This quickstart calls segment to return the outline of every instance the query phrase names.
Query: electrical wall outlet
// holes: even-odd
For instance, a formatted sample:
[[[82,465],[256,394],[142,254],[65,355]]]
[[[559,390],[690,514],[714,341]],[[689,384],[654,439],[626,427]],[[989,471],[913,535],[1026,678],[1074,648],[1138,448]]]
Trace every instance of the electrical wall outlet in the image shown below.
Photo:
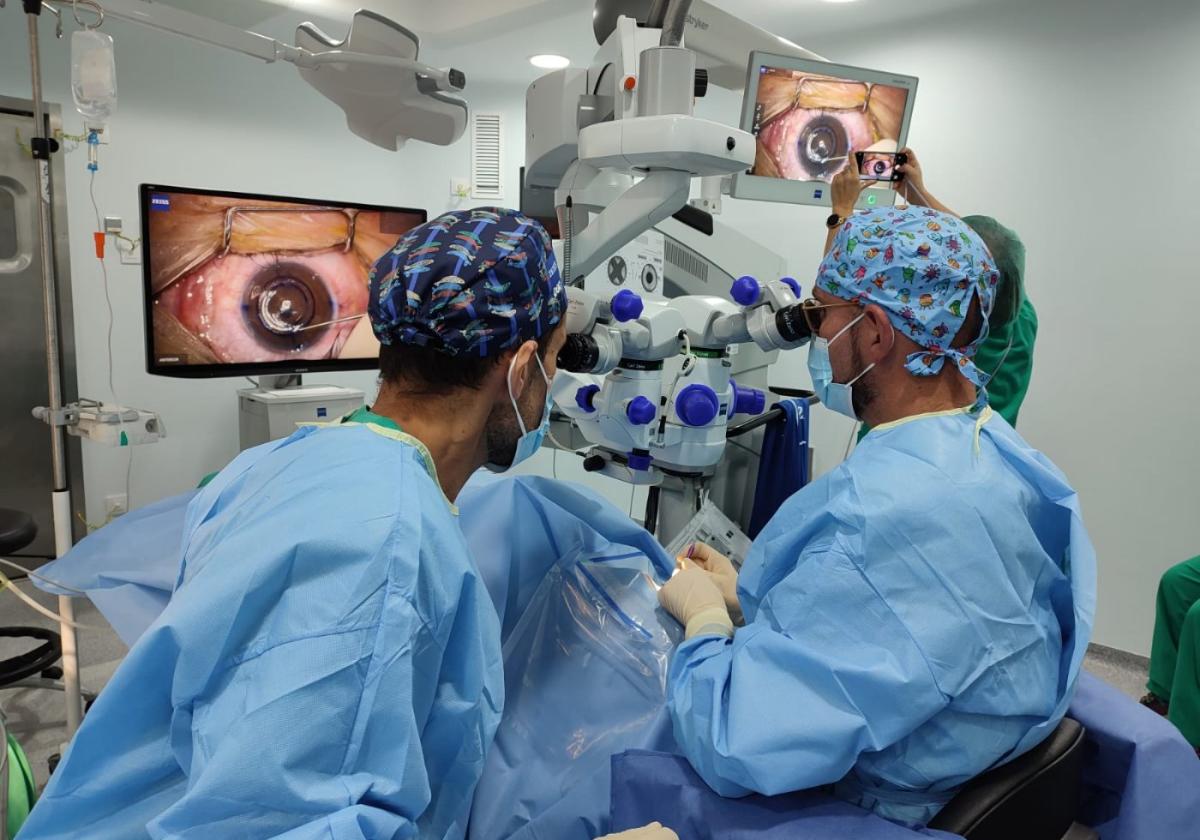
[[[105,497],[105,514],[109,519],[118,517],[128,512],[128,497],[124,494],[113,494]]]
[[[141,265],[142,261],[142,251],[140,239],[134,245],[122,240],[116,240],[115,245],[122,265]]]
[[[450,177],[450,196],[453,198],[466,198],[470,197],[471,191],[471,184],[469,179],[464,177]]]
[[[106,216],[104,219],[104,232],[107,234],[120,234],[123,230],[123,222],[120,217]]]

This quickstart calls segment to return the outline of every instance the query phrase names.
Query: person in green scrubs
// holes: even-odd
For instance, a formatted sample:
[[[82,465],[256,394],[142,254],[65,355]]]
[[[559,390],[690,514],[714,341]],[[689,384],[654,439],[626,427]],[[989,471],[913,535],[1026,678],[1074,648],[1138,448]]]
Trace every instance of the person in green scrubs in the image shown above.
[[[1200,754],[1200,557],[1195,557],[1168,569],[1159,583],[1147,695],[1140,702],[1168,718]]]
[[[990,216],[973,215],[961,217],[982,239],[995,260],[1001,279],[989,321],[989,333],[976,354],[975,363],[985,376],[992,376],[987,385],[989,403],[994,411],[1015,427],[1032,376],[1033,354],[1038,325],[1037,313],[1026,294],[1024,285],[1025,247],[1017,234]],[[953,215],[959,215],[933,196],[925,185],[923,171],[916,153],[910,148],[904,150],[909,162],[895,167],[901,178],[895,185],[897,192],[910,203]],[[852,214],[863,185],[853,167],[847,167],[835,180],[832,190],[834,212],[827,224],[830,231],[826,251],[840,225]],[[859,433],[860,440],[870,429],[864,424]]]

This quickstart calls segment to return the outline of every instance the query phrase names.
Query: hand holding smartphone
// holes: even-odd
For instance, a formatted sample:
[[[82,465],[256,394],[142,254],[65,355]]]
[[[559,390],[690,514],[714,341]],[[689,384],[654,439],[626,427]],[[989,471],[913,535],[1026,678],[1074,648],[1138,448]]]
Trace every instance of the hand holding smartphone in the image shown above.
[[[858,168],[859,180],[865,181],[893,183],[901,179],[901,175],[897,171],[897,167],[908,163],[908,156],[903,152],[859,151],[854,153]]]

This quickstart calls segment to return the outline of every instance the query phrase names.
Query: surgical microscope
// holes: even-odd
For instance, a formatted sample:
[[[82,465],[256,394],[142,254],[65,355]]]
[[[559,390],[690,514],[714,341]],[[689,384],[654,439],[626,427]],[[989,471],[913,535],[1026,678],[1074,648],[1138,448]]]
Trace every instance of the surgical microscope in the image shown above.
[[[801,289],[793,279],[779,276],[741,276],[714,294],[681,294],[659,301],[626,287],[609,296],[584,290],[584,280],[634,238],[655,227],[672,238],[674,227],[704,231],[701,259],[715,252],[725,264],[735,263],[745,240],[714,220],[728,178],[753,166],[756,140],[748,131],[695,116],[694,105],[710,81],[741,90],[750,53],[760,48],[814,60],[820,57],[703,2],[654,3],[641,21],[630,16],[648,5],[599,1],[594,16],[601,46],[589,68],[570,68],[542,76],[527,92],[526,184],[552,190],[563,242],[561,262],[568,287],[567,343],[558,359],[561,370],[582,376],[571,400],[560,395],[558,409],[583,439],[584,469],[649,489],[645,525],[666,543],[700,507],[712,487],[736,471],[737,479],[722,496],[733,520],[747,520],[749,508],[731,509],[749,494],[757,468],[729,470],[723,461],[731,417],[760,417],[767,407],[766,368],[778,351],[802,347],[810,337],[799,303]],[[736,381],[733,372],[739,350],[758,354],[755,382]],[[701,198],[689,204],[693,179],[701,179]]]

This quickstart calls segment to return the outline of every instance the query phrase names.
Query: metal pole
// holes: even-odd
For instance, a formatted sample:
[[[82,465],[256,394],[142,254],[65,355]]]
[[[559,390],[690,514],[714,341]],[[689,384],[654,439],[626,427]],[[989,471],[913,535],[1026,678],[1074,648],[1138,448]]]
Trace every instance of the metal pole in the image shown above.
[[[50,162],[54,141],[49,135],[43,103],[38,34],[38,23],[41,10],[41,0],[22,0],[27,17],[35,131],[32,147],[37,181],[38,225],[43,292],[43,307],[49,407],[51,413],[50,436],[53,483],[53,502],[56,557],[60,557],[70,549],[72,543],[70,492],[68,485],[64,431],[56,422],[62,401],[57,292],[55,279],[52,240]],[[75,628],[65,622],[60,625],[66,706],[67,738],[71,738],[81,724],[82,710]],[[69,597],[59,597],[59,613],[69,620],[73,614],[73,605]]]
[[[643,526],[652,536],[657,536],[661,487],[656,485],[650,487],[648,491],[644,522]]]
[[[5,718],[2,709],[0,709],[0,840],[8,840],[7,828],[9,800],[9,779],[11,771],[8,760],[8,735]]]
[[[660,46],[679,46],[682,40],[684,29],[686,25],[688,13],[692,4],[692,0],[672,0],[666,10],[662,26],[660,41]]]

